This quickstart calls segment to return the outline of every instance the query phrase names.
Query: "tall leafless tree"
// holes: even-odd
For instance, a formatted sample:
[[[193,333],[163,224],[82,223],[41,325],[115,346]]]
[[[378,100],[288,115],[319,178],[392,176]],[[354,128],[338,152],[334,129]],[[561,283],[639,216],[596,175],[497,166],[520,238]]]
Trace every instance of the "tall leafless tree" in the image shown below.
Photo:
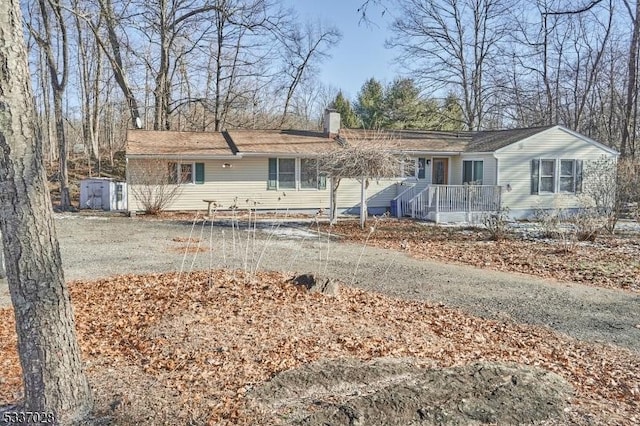
[[[30,31],[46,58],[49,80],[52,92],[54,117],[58,152],[58,177],[60,196],[60,209],[65,210],[71,209],[71,201],[69,189],[68,168],[68,153],[63,108],[63,99],[69,76],[69,69],[68,54],[69,48],[67,28],[63,5],[61,2],[50,0],[38,0],[40,31],[32,25]]]
[[[627,69],[626,101],[624,108],[624,125],[620,147],[620,151],[623,156],[629,155],[635,157],[635,136],[637,129],[635,125],[637,117],[638,87],[637,79],[638,65],[638,50],[640,42],[640,1],[636,1],[634,10],[628,0],[624,0],[624,3],[627,8],[632,24],[632,34],[629,46]]]
[[[339,43],[342,36],[339,30],[334,27],[324,28],[320,25],[314,25],[310,23],[303,27],[295,22],[292,27],[282,32],[280,38],[282,45],[282,54],[284,65],[284,72],[287,78],[283,86],[286,93],[282,115],[280,121],[279,128],[284,126],[288,112],[296,90],[304,79],[322,60],[330,55],[330,49]]]
[[[85,418],[92,408],[92,397],[82,365],[76,335],[71,301],[64,281],[59,248],[56,237],[51,206],[46,186],[41,141],[36,135],[33,99],[22,29],[22,18],[19,2],[15,0],[0,1],[0,106],[0,212],[0,222],[9,288],[14,310],[18,340],[18,349],[24,383],[25,397],[19,411],[45,413],[54,413],[55,419],[48,417],[47,422],[59,424],[71,424]]]
[[[466,125],[469,130],[482,129],[484,117],[490,107],[490,100],[494,93],[490,73],[493,68],[507,29],[506,11],[510,3],[502,0],[399,0],[399,16],[393,21],[392,28],[394,33],[387,46],[399,49],[401,53],[400,58],[418,80],[434,90],[451,89],[461,98]]]
[[[125,46],[120,35],[119,29],[127,10],[126,5],[122,11],[117,11],[112,0],[95,0],[97,8],[95,14],[90,10],[82,9],[81,6],[87,6],[90,2],[80,2],[76,2],[73,11],[76,18],[86,22],[94,36],[93,40],[105,55],[111,67],[113,75],[125,98],[129,111],[131,125],[137,127],[142,127],[142,123],[139,105],[132,86],[129,80],[128,71],[125,65]]]
[[[99,137],[99,111],[102,70],[102,51],[94,39],[95,35],[87,29],[87,24],[78,14],[74,14],[75,21],[77,57],[79,65],[78,85],[80,90],[81,98],[82,126],[83,144],[88,145],[90,158],[100,161]],[[82,5],[78,0],[74,0],[73,9],[80,12]]]

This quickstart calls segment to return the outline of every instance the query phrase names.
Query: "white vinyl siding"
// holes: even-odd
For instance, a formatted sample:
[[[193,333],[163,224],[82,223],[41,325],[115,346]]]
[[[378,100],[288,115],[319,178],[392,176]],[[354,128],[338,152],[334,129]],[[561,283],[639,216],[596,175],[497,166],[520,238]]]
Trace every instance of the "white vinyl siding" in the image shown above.
[[[497,159],[491,154],[466,153],[459,157],[451,157],[452,176],[449,184],[456,185],[464,184],[464,161],[482,162],[482,185],[497,185]]]
[[[497,163],[499,167],[499,179],[498,184],[503,187],[502,196],[503,205],[512,210],[533,210],[541,208],[575,208],[581,206],[580,201],[574,193],[560,192],[558,182],[560,175],[560,160],[579,160],[584,164],[589,161],[600,160],[603,156],[614,159],[614,155],[587,141],[583,140],[560,128],[552,128],[523,141],[517,142],[496,152]],[[533,193],[532,174],[532,160],[554,160],[555,166],[554,191],[543,196]],[[578,180],[581,176],[575,175]],[[580,182],[576,181],[577,187]]]
[[[235,160],[204,160],[205,183],[201,185],[185,185],[176,199],[167,210],[205,210],[207,205],[202,200],[216,200],[221,209],[227,209],[232,205],[237,204],[238,208],[253,208],[283,211],[287,209],[312,210],[329,207],[330,187],[329,179],[319,176],[320,185],[325,182],[327,190],[301,190],[289,189],[267,190],[267,178],[269,174],[269,163],[266,157],[245,158]],[[398,186],[402,179],[383,179],[379,181],[372,180],[367,190],[368,208],[389,208],[391,200],[405,187]],[[339,209],[358,208],[360,201],[360,183],[354,179],[342,179],[337,193],[337,201]],[[128,196],[129,210],[142,210],[134,198],[130,189]],[[138,163],[146,160],[130,158],[128,162],[128,168],[131,174]]]

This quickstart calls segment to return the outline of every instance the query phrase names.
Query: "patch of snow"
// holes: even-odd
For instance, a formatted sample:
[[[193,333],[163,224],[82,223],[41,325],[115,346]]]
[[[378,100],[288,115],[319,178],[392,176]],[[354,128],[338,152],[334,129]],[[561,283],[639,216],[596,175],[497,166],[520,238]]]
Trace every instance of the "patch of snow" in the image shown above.
[[[278,226],[272,224],[268,226],[259,226],[263,232],[284,238],[298,239],[311,238],[317,237],[317,234],[304,229],[299,228],[290,226],[284,226],[282,225]]]

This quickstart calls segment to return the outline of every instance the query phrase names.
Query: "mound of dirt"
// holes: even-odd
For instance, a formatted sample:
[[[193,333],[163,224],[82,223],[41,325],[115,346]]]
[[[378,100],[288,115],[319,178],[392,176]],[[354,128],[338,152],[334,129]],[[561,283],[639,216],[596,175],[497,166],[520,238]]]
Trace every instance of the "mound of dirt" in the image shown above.
[[[476,363],[461,367],[430,369],[419,366],[414,360],[383,358],[368,362],[352,359],[324,360],[281,373],[265,384],[253,390],[249,396],[253,406],[264,414],[274,414],[285,423],[303,425],[386,425],[475,424],[494,423],[503,424],[562,423],[564,419],[564,407],[572,392],[571,386],[558,375],[536,368],[514,364]]]

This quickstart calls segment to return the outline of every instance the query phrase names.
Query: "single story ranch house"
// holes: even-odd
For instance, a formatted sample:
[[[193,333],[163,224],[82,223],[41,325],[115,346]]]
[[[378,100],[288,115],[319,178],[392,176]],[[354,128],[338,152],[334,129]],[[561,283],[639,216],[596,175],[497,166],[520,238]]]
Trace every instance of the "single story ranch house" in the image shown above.
[[[583,185],[583,169],[588,162],[604,158],[617,159],[618,154],[615,150],[560,125],[541,127],[477,132],[389,131],[383,142],[389,150],[408,156],[415,164],[410,173],[398,169],[397,177],[370,182],[367,192],[367,210],[372,215],[388,211],[397,217],[408,216],[440,222],[478,221],[479,215],[507,207],[512,217],[526,217],[538,209],[581,208],[579,195]],[[126,149],[129,212],[145,210],[136,194],[149,185],[149,173],[170,174],[169,187],[179,186],[177,194],[167,206],[166,210],[205,210],[211,200],[219,209],[242,208],[284,212],[329,210],[331,202],[329,178],[320,173],[316,159],[318,155],[342,148],[345,140],[364,143],[377,138],[373,133],[360,130],[341,129],[339,113],[327,112],[324,132],[285,130],[233,130],[218,132],[188,132],[128,130]],[[336,201],[339,212],[357,213],[360,207],[361,185],[356,179],[342,179],[337,191]]]

